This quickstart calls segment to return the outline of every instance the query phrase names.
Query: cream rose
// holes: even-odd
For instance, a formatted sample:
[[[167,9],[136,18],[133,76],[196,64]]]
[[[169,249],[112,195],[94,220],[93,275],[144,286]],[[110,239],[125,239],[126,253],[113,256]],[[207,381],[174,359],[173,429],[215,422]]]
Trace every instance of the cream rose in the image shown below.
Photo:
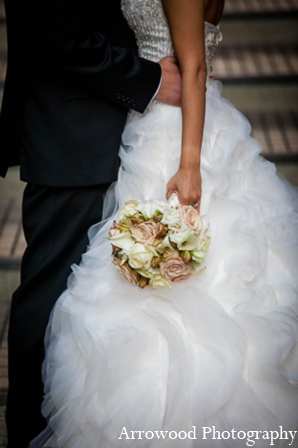
[[[150,267],[153,256],[158,256],[158,254],[152,246],[145,245],[137,243],[132,247],[132,248],[128,254],[128,262],[130,266],[134,269],[143,269],[148,270]]]
[[[180,206],[179,209],[181,220],[187,227],[194,231],[196,235],[199,235],[202,230],[203,226],[203,222],[199,214],[196,209],[191,206]]]
[[[199,264],[197,263],[193,263],[192,265],[192,269],[194,274],[197,275],[201,274],[202,272],[206,270],[206,265],[203,263]]]
[[[142,201],[135,199],[137,200],[131,200],[127,201],[122,209],[121,208],[120,214],[120,218],[121,220],[128,216],[133,216],[137,211],[136,209],[141,202]]]
[[[113,257],[113,263],[118,271],[131,283],[134,285],[138,285],[138,273],[132,269],[131,268],[128,264],[128,263],[121,264],[121,260],[116,257]]]
[[[151,278],[152,278],[158,274],[159,274],[159,270],[151,267],[148,268],[150,269],[137,269],[137,272],[142,276],[150,279]]]
[[[132,235],[138,243],[148,244],[151,245],[154,243],[157,233],[157,227],[155,222],[151,220],[143,222],[137,225],[132,226],[130,229]]]
[[[209,230],[210,224],[209,217],[205,215],[202,215],[201,218],[203,223],[204,231],[205,232],[207,232]]]
[[[180,214],[178,209],[169,207],[164,210],[164,212],[163,217],[161,221],[161,223],[166,225],[170,228],[168,229],[179,229],[180,227]]]
[[[172,281],[167,278],[159,274],[156,275],[150,279],[149,284],[150,285],[154,288],[157,289],[167,289],[172,287]]]
[[[211,237],[208,235],[205,236],[205,237],[199,240],[196,250],[205,252],[206,253],[209,249],[211,241]]]
[[[172,256],[167,257],[164,262],[162,262],[160,266],[161,274],[172,281],[176,282],[188,279],[191,275],[191,267],[183,262],[183,261],[180,257]]]

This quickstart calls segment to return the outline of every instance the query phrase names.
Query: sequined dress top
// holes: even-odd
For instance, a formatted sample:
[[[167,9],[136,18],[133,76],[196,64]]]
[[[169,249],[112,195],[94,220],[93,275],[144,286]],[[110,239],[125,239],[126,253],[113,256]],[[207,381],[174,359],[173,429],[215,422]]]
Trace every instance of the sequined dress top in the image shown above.
[[[138,48],[138,52],[141,57],[156,62],[166,56],[174,55],[175,53],[168,24],[167,19],[164,13],[161,0],[122,0],[121,5],[122,12],[130,27],[135,33]],[[218,26],[205,22],[205,47],[206,61],[208,73],[207,80],[210,76],[212,71],[212,61],[218,44],[222,39],[222,35]]]

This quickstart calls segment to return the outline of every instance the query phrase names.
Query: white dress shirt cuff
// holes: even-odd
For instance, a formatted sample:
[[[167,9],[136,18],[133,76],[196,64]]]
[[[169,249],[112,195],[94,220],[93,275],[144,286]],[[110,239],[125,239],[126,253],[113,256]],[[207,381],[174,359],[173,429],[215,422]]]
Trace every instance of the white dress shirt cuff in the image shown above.
[[[150,105],[157,95],[160,89],[162,81],[162,76],[161,74],[160,82],[156,91],[154,95],[148,105]]]

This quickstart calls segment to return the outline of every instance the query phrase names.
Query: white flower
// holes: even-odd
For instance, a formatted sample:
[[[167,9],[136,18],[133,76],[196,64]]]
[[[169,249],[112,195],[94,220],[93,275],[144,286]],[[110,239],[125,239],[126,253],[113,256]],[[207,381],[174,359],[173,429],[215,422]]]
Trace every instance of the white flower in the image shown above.
[[[169,238],[169,235],[167,235],[163,240],[156,248],[157,251],[161,253],[167,252],[172,253],[176,252],[175,251],[175,249],[171,246]]]
[[[204,232],[207,232],[208,231],[210,226],[210,222],[209,217],[205,215],[201,215],[201,220],[202,218]]]
[[[157,289],[168,289],[172,287],[172,283],[170,280],[159,274],[157,274],[152,278],[150,279],[149,284],[150,285],[154,288]]]
[[[120,213],[120,222],[115,221],[109,232],[109,240],[113,246],[113,262],[120,273],[126,277],[128,281],[143,288],[149,284],[156,289],[167,289],[172,287],[172,283],[188,279],[192,275],[199,274],[206,268],[204,262],[205,256],[210,244],[209,221],[205,215],[201,217],[193,207],[171,204],[155,200],[150,200],[145,202],[135,199],[126,202]]]
[[[134,200],[130,200],[126,202],[125,203],[124,207],[121,209],[120,214],[120,218],[121,220],[128,216],[133,216],[137,211],[136,209],[141,202],[140,200],[136,199]]]
[[[176,208],[167,207],[164,211],[164,213],[161,223],[164,224],[168,225],[169,229],[179,229],[180,227],[180,222],[181,222],[179,210],[175,209]]]
[[[211,237],[209,235],[205,235],[204,237],[199,239],[197,246],[195,250],[207,253],[207,250],[208,252],[211,241]]]
[[[159,269],[154,269],[151,267],[147,268],[149,269],[137,269],[137,272],[142,276],[146,278],[152,278],[160,273]]]
[[[204,263],[198,264],[200,263],[192,263],[191,266],[192,272],[194,275],[198,275],[200,274],[207,269],[206,265]]]
[[[157,210],[162,213],[164,213],[164,208],[168,205],[161,201],[156,201],[150,200],[144,203],[140,203],[137,207],[138,212],[139,211],[145,216],[149,218],[152,218]]]
[[[187,229],[186,230],[179,232],[171,232],[170,235],[170,240],[175,243],[176,243],[179,250],[186,250],[190,251],[195,249],[196,248],[198,243],[198,239],[193,230]]]
[[[111,243],[113,245],[122,249],[126,251],[128,251],[134,246],[135,242],[134,238],[132,236],[129,232],[123,232],[119,234],[111,237],[110,236],[109,240]]]
[[[210,234],[209,227],[210,229],[210,224],[208,216],[204,215],[201,216],[203,226],[200,234],[200,238],[203,239],[206,237],[210,238]]]
[[[135,269],[143,269],[147,270],[150,267],[153,256],[158,256],[157,252],[155,250],[152,246],[145,245],[138,243],[136,243],[132,248],[128,254],[128,262],[131,267]]]

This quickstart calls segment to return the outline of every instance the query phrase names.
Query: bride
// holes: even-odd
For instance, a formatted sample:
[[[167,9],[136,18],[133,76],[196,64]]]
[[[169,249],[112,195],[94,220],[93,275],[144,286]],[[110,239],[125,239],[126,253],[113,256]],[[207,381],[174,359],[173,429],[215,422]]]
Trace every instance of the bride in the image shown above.
[[[250,137],[250,126],[245,117],[221,96],[221,83],[210,78],[212,58],[221,36],[218,24],[223,6],[223,0],[122,0],[122,12],[136,35],[140,56],[155,61],[175,52],[182,72],[182,109],[153,101],[143,115],[131,110],[123,135],[120,151],[121,164],[118,183],[109,191],[105,201],[106,216],[111,216],[90,231],[90,247],[79,266],[74,266],[67,289],[57,301],[47,330],[44,368],[45,396],[42,411],[48,422],[46,430],[31,442],[30,447],[100,448],[123,447],[184,447],[297,446],[298,405],[297,342],[297,220],[297,195],[295,190],[277,175],[275,166],[259,156],[260,144]],[[133,199],[166,201],[174,191],[181,203],[194,206],[210,218],[212,243],[206,259],[207,269],[203,274],[173,285],[171,289],[141,289],[129,283],[113,266],[108,231],[126,201]]]

